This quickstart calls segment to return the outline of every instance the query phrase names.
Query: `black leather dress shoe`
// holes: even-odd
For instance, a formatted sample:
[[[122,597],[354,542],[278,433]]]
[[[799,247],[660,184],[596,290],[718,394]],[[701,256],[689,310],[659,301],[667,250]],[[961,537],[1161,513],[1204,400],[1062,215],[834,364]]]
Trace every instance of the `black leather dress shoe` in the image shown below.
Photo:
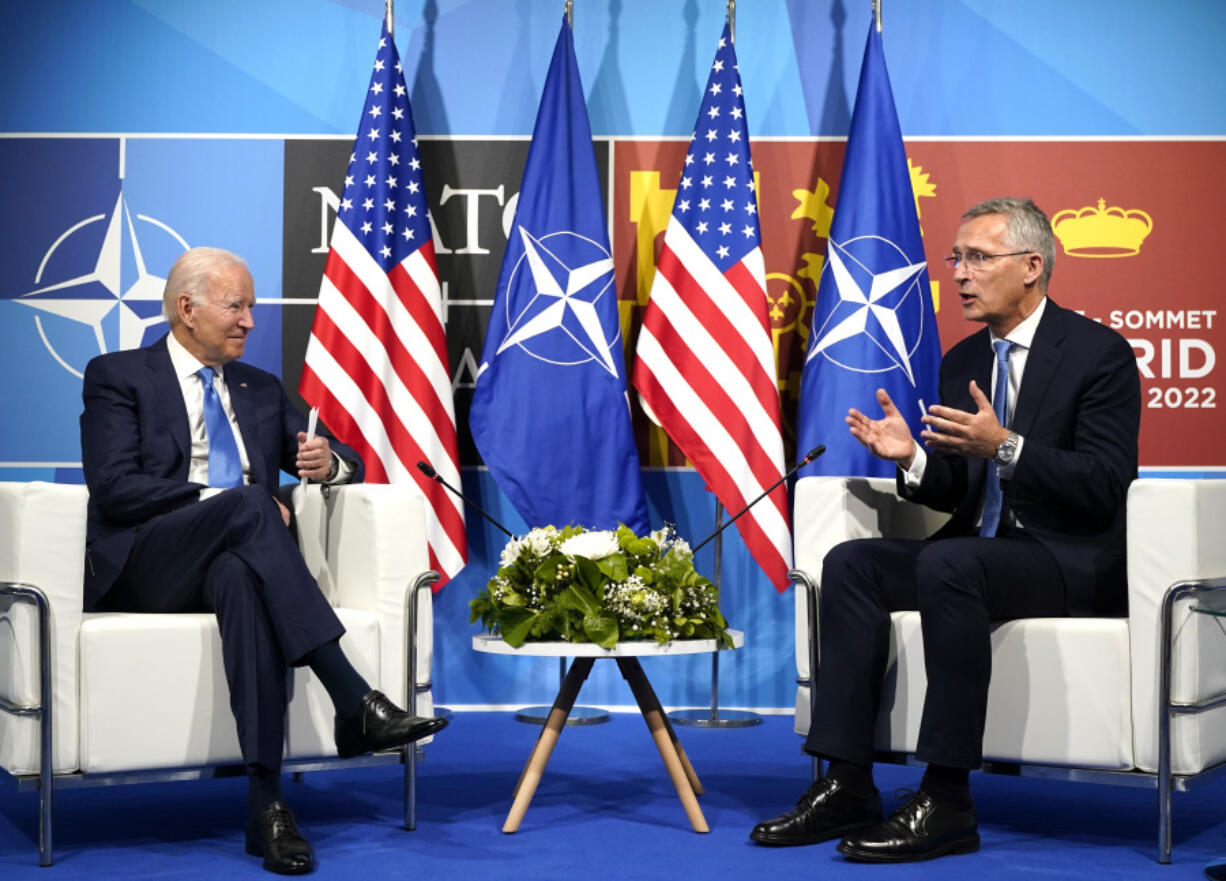
[[[246,853],[264,857],[263,866],[266,870],[280,874],[293,875],[309,873],[314,869],[316,864],[311,846],[301,835],[291,811],[282,801],[275,801],[264,811],[251,817],[246,830]]]
[[[970,853],[979,849],[980,842],[974,808],[962,809],[921,790],[889,818],[863,831],[846,836],[838,846],[838,851],[854,861],[867,862],[905,862],[925,860],[948,854]]]
[[[399,748],[439,731],[449,724],[444,718],[415,716],[399,709],[380,691],[372,690],[363,699],[358,709],[346,718],[336,717],[334,732],[339,758],[350,758],[369,752]]]
[[[789,846],[819,843],[880,822],[882,817],[880,797],[876,791],[869,797],[852,794],[835,778],[822,778],[813,783],[799,800],[795,809],[778,817],[757,824],[750,834],[750,839],[760,844],[775,846]]]

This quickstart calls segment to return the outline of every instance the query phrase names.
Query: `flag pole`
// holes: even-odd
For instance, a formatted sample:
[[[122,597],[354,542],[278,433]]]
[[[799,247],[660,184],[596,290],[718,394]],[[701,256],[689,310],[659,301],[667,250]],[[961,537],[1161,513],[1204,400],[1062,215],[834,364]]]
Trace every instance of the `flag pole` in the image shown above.
[[[878,33],[882,33],[882,11],[881,6],[882,0],[872,0],[872,7],[875,24],[876,29]]]
[[[721,713],[719,706],[719,663],[720,651],[718,647],[711,653],[710,701],[708,710],[678,710],[668,713],[669,719],[679,725],[707,728],[733,728],[748,727],[761,723],[761,716],[751,711],[735,710],[725,710]],[[715,527],[718,531],[714,539],[713,583],[718,593],[722,593],[722,564],[724,507],[717,497],[715,505]],[[735,45],[735,30],[736,0],[727,0],[726,13],[730,39]]]
[[[394,4],[394,0],[385,0],[385,12],[386,24],[389,35],[390,36],[394,35],[394,12],[393,8]]]
[[[566,0],[565,5],[565,13],[568,25],[573,31],[573,0]]]
[[[719,709],[719,663],[720,651],[718,647],[711,652],[711,674],[709,710],[683,709],[667,713],[669,719],[679,725],[703,728],[732,728],[749,727],[761,723],[762,717],[754,711]],[[722,595],[722,567],[723,533],[722,526],[724,507],[717,497],[715,505],[715,528],[719,531],[713,539],[714,546],[713,583],[718,594]]]

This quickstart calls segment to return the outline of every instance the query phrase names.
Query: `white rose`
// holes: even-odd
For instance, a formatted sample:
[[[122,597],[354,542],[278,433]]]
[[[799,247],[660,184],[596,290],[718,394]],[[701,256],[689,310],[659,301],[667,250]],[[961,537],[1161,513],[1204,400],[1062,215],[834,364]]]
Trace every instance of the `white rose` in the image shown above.
[[[570,538],[561,544],[560,551],[569,556],[582,556],[594,561],[602,559],[620,551],[620,547],[614,532],[606,530],[585,532]]]

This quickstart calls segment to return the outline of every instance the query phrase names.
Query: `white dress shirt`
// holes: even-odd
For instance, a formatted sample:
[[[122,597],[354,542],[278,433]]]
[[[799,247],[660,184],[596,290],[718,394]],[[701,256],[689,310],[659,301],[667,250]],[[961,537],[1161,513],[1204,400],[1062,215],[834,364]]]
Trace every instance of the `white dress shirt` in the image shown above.
[[[172,333],[167,336],[167,344],[173,367],[181,389],[188,416],[191,442],[191,458],[188,476],[188,481],[208,485],[209,466],[208,459],[209,447],[204,415],[204,398],[202,382],[197,373],[204,365],[188,352]],[[237,445],[243,476],[243,484],[251,483],[251,465],[234,412],[227,387],[224,381],[224,367],[215,367],[213,382]],[[210,487],[200,491],[202,500],[223,491],[223,489]]]

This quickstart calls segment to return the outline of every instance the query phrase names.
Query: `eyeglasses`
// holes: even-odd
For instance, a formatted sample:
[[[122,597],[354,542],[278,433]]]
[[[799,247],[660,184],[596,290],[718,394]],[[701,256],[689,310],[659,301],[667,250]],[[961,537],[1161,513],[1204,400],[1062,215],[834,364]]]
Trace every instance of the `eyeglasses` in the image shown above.
[[[992,254],[975,251],[971,251],[964,254],[955,253],[944,258],[944,262],[952,269],[956,269],[964,260],[970,270],[979,270],[985,267],[992,260],[1005,257],[1018,256],[1034,253],[1030,251],[1019,251],[996,254]]]

